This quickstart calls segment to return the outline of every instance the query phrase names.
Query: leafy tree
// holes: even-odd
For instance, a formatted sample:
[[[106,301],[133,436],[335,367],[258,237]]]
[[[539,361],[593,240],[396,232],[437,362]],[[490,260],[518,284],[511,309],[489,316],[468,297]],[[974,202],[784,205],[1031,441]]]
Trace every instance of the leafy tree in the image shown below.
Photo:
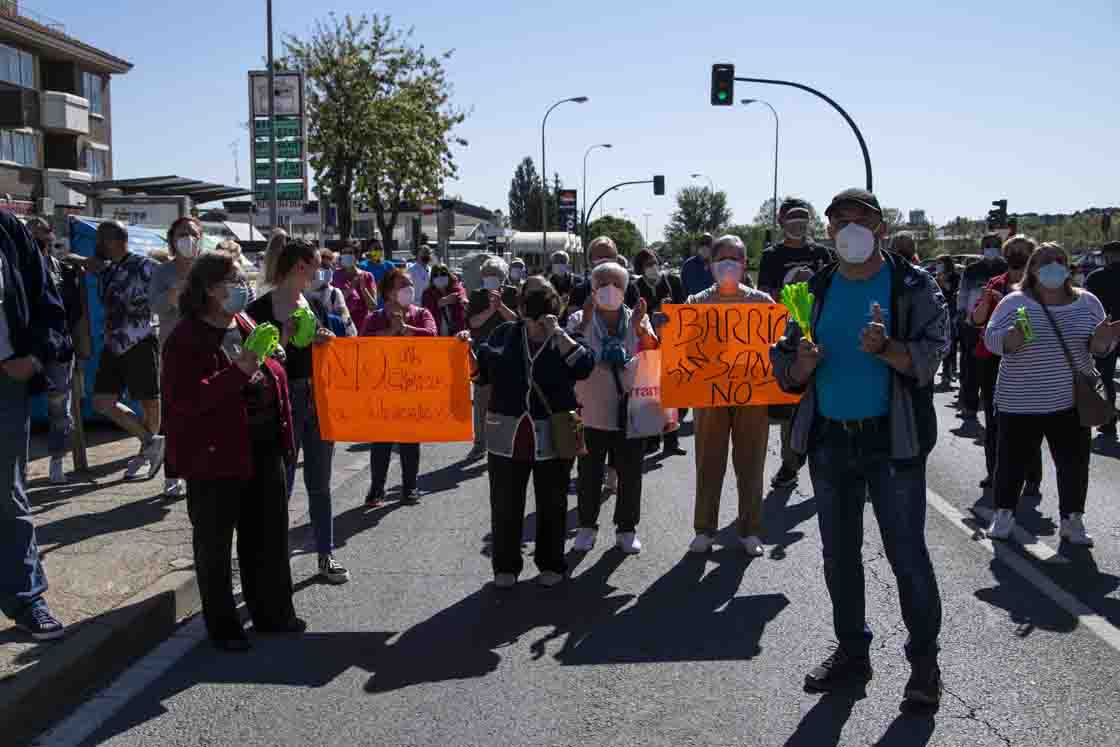
[[[722,191],[713,192],[709,187],[683,187],[676,195],[677,208],[673,213],[665,230],[665,237],[672,249],[672,254],[682,257],[687,257],[699,236],[705,232],[716,234],[731,221],[732,213],[727,204],[727,194]]]
[[[614,241],[620,253],[627,257],[631,257],[643,247],[643,238],[637,226],[630,221],[610,215],[604,215],[603,217],[590,222],[588,229],[589,236],[593,239],[599,236],[608,236]]]
[[[742,240],[747,250],[748,264],[756,267],[766,243],[765,239],[767,227],[742,224],[736,224],[722,228],[722,233],[736,235]]]
[[[508,194],[511,226],[514,230],[537,232],[542,231],[541,218],[541,195],[542,185],[540,176],[537,172],[532,158],[526,156],[516,168]],[[557,195],[554,190],[548,189],[547,202],[550,230],[556,230],[559,224]],[[553,183],[559,183],[558,175]]]
[[[307,87],[308,151],[317,181],[337,208],[341,239],[350,238],[352,226],[352,202],[356,199],[373,207],[382,236],[392,237],[402,202],[419,200],[441,194],[445,180],[457,174],[451,146],[467,144],[452,132],[466,117],[450,105],[451,88],[444,66],[452,53],[430,56],[412,41],[413,31],[395,28],[387,16],[336,17],[332,12],[325,21],[318,21],[308,38],[285,37],[284,67],[304,72]]]

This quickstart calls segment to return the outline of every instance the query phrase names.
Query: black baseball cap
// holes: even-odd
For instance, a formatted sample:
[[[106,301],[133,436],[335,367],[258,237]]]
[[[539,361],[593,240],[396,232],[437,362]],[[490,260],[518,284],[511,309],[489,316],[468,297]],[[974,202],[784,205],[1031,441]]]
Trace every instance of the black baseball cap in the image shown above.
[[[876,197],[873,193],[867,190],[858,188],[850,188],[841,192],[834,197],[825,212],[825,216],[830,216],[833,210],[841,205],[852,204],[858,204],[877,213],[881,216],[882,210]]]

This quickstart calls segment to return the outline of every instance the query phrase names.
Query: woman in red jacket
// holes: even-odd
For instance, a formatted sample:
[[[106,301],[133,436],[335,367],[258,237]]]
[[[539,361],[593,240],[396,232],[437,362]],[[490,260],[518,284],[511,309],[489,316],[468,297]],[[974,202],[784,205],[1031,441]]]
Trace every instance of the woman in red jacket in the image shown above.
[[[422,303],[423,307],[428,310],[437,324],[439,336],[454,336],[467,329],[467,311],[468,299],[466,291],[458,278],[445,265],[436,265],[431,272],[431,285],[423,292]]]
[[[437,333],[436,323],[431,313],[425,307],[415,305],[415,288],[409,273],[395,268],[382,278],[379,289],[384,300],[384,307],[369,315],[366,319],[360,336],[407,336],[434,337]],[[375,509],[383,504],[385,495],[385,484],[393,443],[372,443],[371,448],[371,485],[364,505]],[[419,468],[420,449],[418,443],[398,444],[402,467],[402,484],[401,501],[416,502],[420,495],[416,485]]]
[[[255,354],[243,348],[244,340],[256,325],[244,314],[249,288],[230,254],[207,251],[195,261],[179,299],[181,320],[165,345],[163,356],[163,384],[167,405],[167,460],[188,482],[188,509],[193,528],[194,559],[207,631],[214,646],[225,651],[244,651],[250,648],[234,605],[231,574],[232,533],[237,530],[240,571],[248,609],[257,633],[297,633],[306,630],[306,623],[295,615],[288,551],[288,519],[286,463],[294,458],[290,402],[285,371],[279,362],[267,357],[262,364]]]

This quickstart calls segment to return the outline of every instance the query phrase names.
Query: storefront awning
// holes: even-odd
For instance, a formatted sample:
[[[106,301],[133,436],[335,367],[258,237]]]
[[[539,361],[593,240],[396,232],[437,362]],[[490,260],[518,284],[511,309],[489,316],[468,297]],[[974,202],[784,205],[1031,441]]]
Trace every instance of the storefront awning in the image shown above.
[[[119,190],[121,194],[126,196],[143,194],[150,196],[187,196],[196,205],[254,194],[251,190],[240,187],[226,186],[172,175],[168,176],[88,182],[67,180],[62,180],[65,185],[87,197],[95,197],[108,190]]]

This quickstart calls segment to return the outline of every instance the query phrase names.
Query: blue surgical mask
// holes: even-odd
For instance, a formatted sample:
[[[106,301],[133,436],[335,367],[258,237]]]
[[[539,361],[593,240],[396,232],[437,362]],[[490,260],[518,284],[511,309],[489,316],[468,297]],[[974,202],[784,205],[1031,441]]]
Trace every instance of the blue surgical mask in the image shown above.
[[[1038,279],[1042,286],[1050,290],[1056,290],[1062,287],[1065,283],[1069,276],[1069,270],[1064,266],[1055,261],[1040,268],[1038,272]]]
[[[228,293],[222,305],[225,312],[231,314],[236,314],[242,312],[248,304],[248,290],[247,286],[240,284],[228,284],[227,289]]]

